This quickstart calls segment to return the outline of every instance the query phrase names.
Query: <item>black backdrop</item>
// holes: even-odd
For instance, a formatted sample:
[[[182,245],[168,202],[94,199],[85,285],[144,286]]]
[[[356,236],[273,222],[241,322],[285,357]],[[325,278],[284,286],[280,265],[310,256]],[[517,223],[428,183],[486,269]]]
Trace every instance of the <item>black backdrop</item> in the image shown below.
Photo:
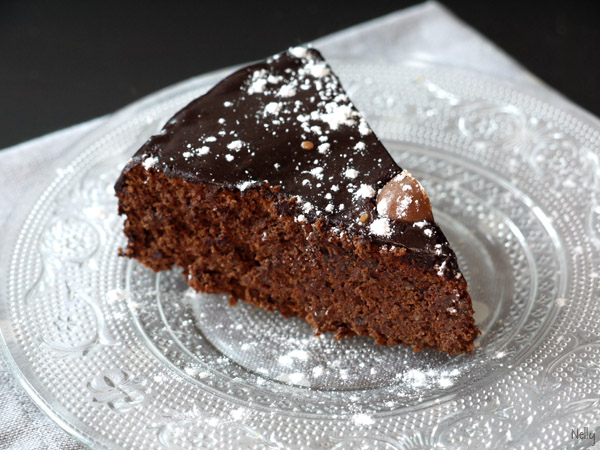
[[[419,2],[415,1],[332,1],[295,0],[230,2],[222,1],[42,1],[0,1],[0,148],[113,111],[142,96],[173,83],[210,70],[263,57],[292,45],[303,42]],[[596,115],[600,115],[600,8],[598,1],[471,1],[443,0],[443,4],[510,54],[544,81]]]

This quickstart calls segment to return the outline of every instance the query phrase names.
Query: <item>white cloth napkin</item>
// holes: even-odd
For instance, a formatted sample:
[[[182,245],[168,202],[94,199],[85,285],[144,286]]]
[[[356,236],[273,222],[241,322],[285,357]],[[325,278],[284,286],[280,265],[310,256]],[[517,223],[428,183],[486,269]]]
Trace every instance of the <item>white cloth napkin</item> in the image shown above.
[[[482,36],[454,16],[437,2],[429,2],[381,17],[316,40],[313,44],[329,58],[386,63],[395,63],[410,59],[422,60],[470,69],[510,79],[514,82],[542,87],[542,83]],[[56,175],[56,159],[78,139],[107,120],[105,116],[0,151],[0,228],[10,216],[10,212],[30,189],[47,185]],[[76,449],[82,446],[48,418],[33,403],[12,375],[6,362],[0,359],[0,449]]]

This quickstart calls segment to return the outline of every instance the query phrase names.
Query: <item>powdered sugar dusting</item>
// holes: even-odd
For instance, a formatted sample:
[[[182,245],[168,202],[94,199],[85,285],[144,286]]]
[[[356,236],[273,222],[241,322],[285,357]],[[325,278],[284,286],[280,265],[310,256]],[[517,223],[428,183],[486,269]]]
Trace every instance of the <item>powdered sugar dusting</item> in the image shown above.
[[[238,150],[242,148],[243,144],[244,143],[240,140],[236,140],[234,141],[233,141],[228,144],[227,143],[227,148],[231,150]]]
[[[356,150],[361,151],[365,150],[366,149],[366,145],[365,143],[361,141],[362,142],[358,142],[354,147]]]
[[[282,108],[282,104],[278,102],[271,102],[266,105],[264,110],[265,114],[276,115],[280,112]]]
[[[158,162],[159,161],[157,157],[153,156],[146,156],[142,164],[145,169],[147,170],[154,167]]]
[[[298,47],[293,47],[288,50],[289,53],[293,56],[297,58],[306,58],[306,57],[308,53],[308,49],[305,47],[300,46]]]
[[[326,63],[323,62],[315,63],[312,61],[308,61],[310,62],[306,65],[306,69],[313,77],[320,78],[330,74],[330,71]]]
[[[371,128],[367,125],[366,121],[362,120],[361,120],[359,124],[359,129],[358,127],[359,133],[361,133],[363,135],[368,135],[372,133],[372,132]]]
[[[371,233],[376,234],[374,235],[385,237],[389,237],[392,231],[389,219],[385,218],[378,218],[371,223],[370,228]]]
[[[323,167],[314,167],[309,173],[318,179],[323,179]]]
[[[309,202],[305,202],[302,206],[302,211],[306,214],[313,210],[313,205]]]
[[[409,383],[415,387],[423,387],[426,383],[426,377],[425,373],[416,369],[409,369],[402,379]]]
[[[444,276],[447,264],[446,260],[445,262],[444,260],[441,265],[437,266],[437,275],[440,276]]]
[[[236,186],[239,190],[243,192],[244,191],[256,183],[253,181],[245,181],[241,183],[240,183]]]
[[[315,120],[320,120],[327,123],[332,130],[336,130],[343,125],[349,126],[357,124],[355,118],[361,116],[358,112],[352,108],[351,104],[340,104],[333,102],[325,104],[325,113],[318,113],[318,112],[311,114],[311,118]]]
[[[268,82],[267,77],[268,74],[266,70],[262,69],[256,71],[253,73],[250,85],[248,89],[248,94],[256,94],[264,92]]]
[[[357,197],[366,199],[374,197],[376,195],[376,191],[375,190],[372,186],[364,184],[361,184],[359,189],[354,193],[354,196]]]
[[[364,413],[357,413],[359,414],[354,414],[352,417],[352,421],[355,425],[362,426],[368,426],[374,424],[375,422],[372,416],[369,415]]]
[[[425,369],[411,368],[404,373],[398,375],[398,377],[406,388],[413,390],[420,390],[436,388],[446,389],[453,386],[457,377],[461,374],[461,371],[457,369],[448,370],[438,369]]]
[[[329,150],[331,146],[330,145],[329,143],[324,143],[318,146],[318,152],[322,154],[326,154]]]
[[[290,98],[288,97],[293,97],[295,96],[297,91],[295,86],[291,85],[293,84],[289,84],[287,85],[283,85],[280,89],[277,94],[279,97]]]
[[[108,304],[112,305],[116,303],[124,301],[127,297],[127,292],[121,289],[111,289],[113,290],[109,290],[106,294],[106,300]]]
[[[241,421],[245,418],[247,414],[246,410],[242,408],[238,408],[231,411],[230,410],[230,415],[233,420],[237,421]]]
[[[301,386],[310,387],[310,383],[308,379],[305,374],[300,372],[295,372],[297,373],[283,374],[277,377],[278,380],[282,382]]]
[[[345,169],[344,176],[347,178],[353,179],[357,177],[359,173],[356,169],[350,168],[346,170]]]

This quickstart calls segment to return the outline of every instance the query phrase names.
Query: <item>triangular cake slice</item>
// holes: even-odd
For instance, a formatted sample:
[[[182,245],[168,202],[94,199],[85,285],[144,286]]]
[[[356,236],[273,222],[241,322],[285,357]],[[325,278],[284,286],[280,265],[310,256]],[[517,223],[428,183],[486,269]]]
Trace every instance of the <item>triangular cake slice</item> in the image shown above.
[[[125,233],[129,241],[124,253],[156,271],[181,267],[189,285],[197,291],[228,294],[233,302],[239,299],[286,316],[297,316],[309,322],[317,333],[333,331],[336,338],[355,335],[369,336],[382,345],[407,344],[417,350],[430,348],[454,354],[472,351],[477,332],[467,286],[450,245],[433,218],[429,198],[417,180],[397,165],[373,132],[318,51],[299,46],[233,73],[171,118],[160,133],[150,138],[135,154],[116,183],[120,214],[126,214]]]

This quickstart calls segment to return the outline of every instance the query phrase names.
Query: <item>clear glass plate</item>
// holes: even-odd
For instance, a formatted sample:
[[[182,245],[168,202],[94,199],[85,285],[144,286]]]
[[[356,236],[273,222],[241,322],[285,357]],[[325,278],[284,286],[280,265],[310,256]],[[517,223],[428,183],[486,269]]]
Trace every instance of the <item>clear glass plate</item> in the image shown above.
[[[0,324],[10,365],[35,401],[61,426],[88,445],[109,448],[497,448],[546,448],[591,445],[589,440],[572,440],[572,428],[594,430],[600,423],[600,341],[599,332],[600,194],[599,123],[555,96],[506,84],[474,73],[427,65],[377,66],[333,63],[349,92],[400,165],[414,172],[429,191],[437,218],[456,251],[472,293],[478,326],[483,332],[472,355],[453,357],[431,351],[415,353],[404,347],[383,348],[362,337],[335,342],[330,334],[315,338],[309,326],[300,320],[283,318],[241,303],[231,308],[224,297],[190,292],[178,271],[155,274],[136,263],[117,256],[117,249],[126,244],[112,186],[126,160],[150,134],[157,132],[170,115],[212,85],[214,78],[186,82],[128,107],[76,145],[65,157],[63,169],[36,200],[22,205],[3,236],[0,272]]]

